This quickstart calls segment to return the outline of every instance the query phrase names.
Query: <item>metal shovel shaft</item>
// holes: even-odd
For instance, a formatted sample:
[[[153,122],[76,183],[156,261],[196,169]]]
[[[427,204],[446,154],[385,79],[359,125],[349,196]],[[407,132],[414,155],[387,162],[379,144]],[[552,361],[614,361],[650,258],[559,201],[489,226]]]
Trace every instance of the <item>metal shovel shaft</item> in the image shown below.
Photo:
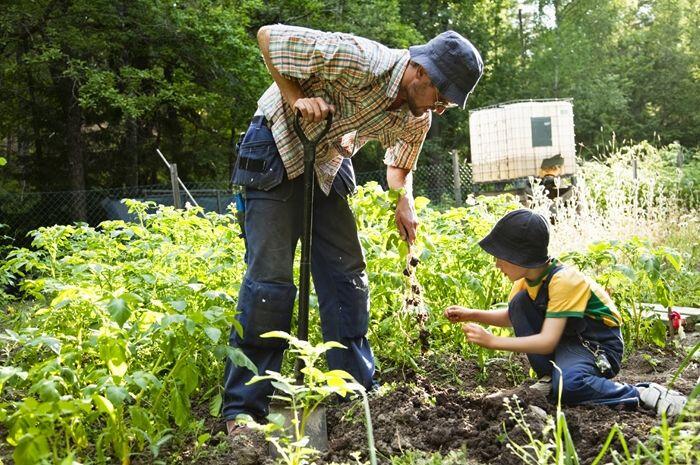
[[[304,204],[300,272],[298,321],[297,338],[301,340],[308,340],[309,303],[310,285],[310,260],[312,240],[313,207],[315,186],[314,168],[317,143],[327,134],[332,122],[332,113],[328,114],[325,127],[315,139],[309,140],[300,125],[300,112],[296,113],[294,123],[294,130],[304,146]],[[297,383],[303,382],[302,365],[301,359],[297,359],[295,366],[295,372]]]
[[[297,334],[298,339],[303,340],[308,340],[308,333],[310,285],[310,252],[312,240],[313,206],[314,199],[315,177],[313,171],[315,159],[315,145],[304,145],[304,202],[300,270],[298,323]],[[298,383],[302,378],[300,373],[301,367],[299,361],[297,361],[296,368],[296,374]]]

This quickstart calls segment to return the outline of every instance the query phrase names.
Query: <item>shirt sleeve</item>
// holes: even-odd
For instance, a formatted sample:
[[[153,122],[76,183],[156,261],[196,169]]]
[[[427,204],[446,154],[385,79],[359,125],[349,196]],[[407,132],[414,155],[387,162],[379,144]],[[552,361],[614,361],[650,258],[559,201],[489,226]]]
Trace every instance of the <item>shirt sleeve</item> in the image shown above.
[[[370,58],[371,54],[364,50],[370,43],[372,47],[381,45],[347,34],[323,32],[300,27],[281,25],[270,26],[270,34],[269,55],[272,63],[279,73],[287,77],[303,80],[315,75],[325,80],[343,79],[346,83],[359,84],[365,83],[371,76],[371,65]]]
[[[414,170],[426,136],[430,128],[432,119],[431,113],[429,110],[424,116],[410,118],[405,128],[399,135],[395,143],[386,150],[384,160],[385,165],[398,168]]]
[[[510,292],[507,300],[508,300],[509,303],[518,293],[524,289],[524,279],[520,279],[514,282]]]
[[[552,318],[583,317],[586,307],[591,295],[591,289],[589,284],[583,275],[574,268],[568,267],[554,275],[549,285],[549,301],[545,317]]]

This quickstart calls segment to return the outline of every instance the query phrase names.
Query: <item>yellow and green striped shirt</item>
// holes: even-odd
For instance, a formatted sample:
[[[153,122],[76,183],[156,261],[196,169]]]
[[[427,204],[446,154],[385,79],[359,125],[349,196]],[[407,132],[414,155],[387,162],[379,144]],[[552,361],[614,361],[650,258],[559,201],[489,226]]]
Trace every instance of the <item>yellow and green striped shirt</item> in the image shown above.
[[[620,315],[614,303],[607,292],[597,283],[586,276],[573,266],[566,266],[552,276],[548,289],[549,293],[549,299],[545,317],[550,318],[561,318],[572,317],[576,318],[587,317],[601,321],[606,325],[612,327],[619,327],[622,322]],[[532,281],[522,278],[514,283],[509,298],[509,302],[519,291],[526,290],[531,299],[535,299],[548,274],[557,263],[554,259],[550,266],[539,279]]]
[[[317,146],[315,171],[322,189],[327,195],[344,157],[351,157],[369,140],[378,140],[386,150],[384,163],[398,168],[415,169],[416,162],[431,123],[431,111],[415,118],[406,107],[391,112],[386,109],[395,101],[403,74],[409,62],[408,50],[390,49],[376,42],[348,34],[322,32],[293,26],[275,25],[270,28],[270,58],[274,67],[285,77],[298,80],[306,96],[322,97],[335,106],[336,111],[330,131]],[[259,110],[271,123],[271,130],[289,178],[293,179],[303,173],[303,149],[293,130],[294,114],[279,92],[277,85],[273,83],[258,101]],[[325,125],[325,121],[318,123],[303,122],[302,126],[309,138],[315,137]]]

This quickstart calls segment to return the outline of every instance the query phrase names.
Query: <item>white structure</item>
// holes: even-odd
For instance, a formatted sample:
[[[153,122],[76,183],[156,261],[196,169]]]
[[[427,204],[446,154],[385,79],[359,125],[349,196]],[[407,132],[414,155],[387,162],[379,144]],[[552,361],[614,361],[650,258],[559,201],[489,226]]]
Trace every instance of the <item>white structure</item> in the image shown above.
[[[560,154],[564,160],[561,175],[573,175],[576,169],[573,112],[572,99],[556,100],[558,99],[521,101],[501,104],[471,111],[469,122],[473,183],[504,181],[533,176],[538,176],[543,160]]]

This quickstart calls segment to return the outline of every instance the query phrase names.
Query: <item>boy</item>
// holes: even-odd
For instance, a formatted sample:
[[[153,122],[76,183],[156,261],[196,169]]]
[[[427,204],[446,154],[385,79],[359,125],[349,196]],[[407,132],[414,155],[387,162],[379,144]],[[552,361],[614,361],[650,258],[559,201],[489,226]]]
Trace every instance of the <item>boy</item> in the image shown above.
[[[476,310],[455,306],[448,307],[443,314],[452,322],[473,322],[503,327],[513,327],[516,337],[497,337],[475,323],[464,323],[463,329],[469,341],[485,348],[526,353],[532,367],[540,379],[532,388],[556,395],[560,381],[562,384],[562,403],[572,405],[580,404],[621,405],[638,406],[640,402],[660,414],[676,416],[687,402],[685,396],[654,383],[642,383],[635,386],[616,382],[610,379],[619,372],[624,343],[620,331],[621,317],[610,297],[603,288],[574,268],[562,264],[548,255],[549,227],[544,217],[530,210],[522,209],[507,213],[478,245],[496,259],[496,267],[514,283],[510,294],[508,309],[489,311]],[[561,369],[561,374],[553,366],[552,361]]]

